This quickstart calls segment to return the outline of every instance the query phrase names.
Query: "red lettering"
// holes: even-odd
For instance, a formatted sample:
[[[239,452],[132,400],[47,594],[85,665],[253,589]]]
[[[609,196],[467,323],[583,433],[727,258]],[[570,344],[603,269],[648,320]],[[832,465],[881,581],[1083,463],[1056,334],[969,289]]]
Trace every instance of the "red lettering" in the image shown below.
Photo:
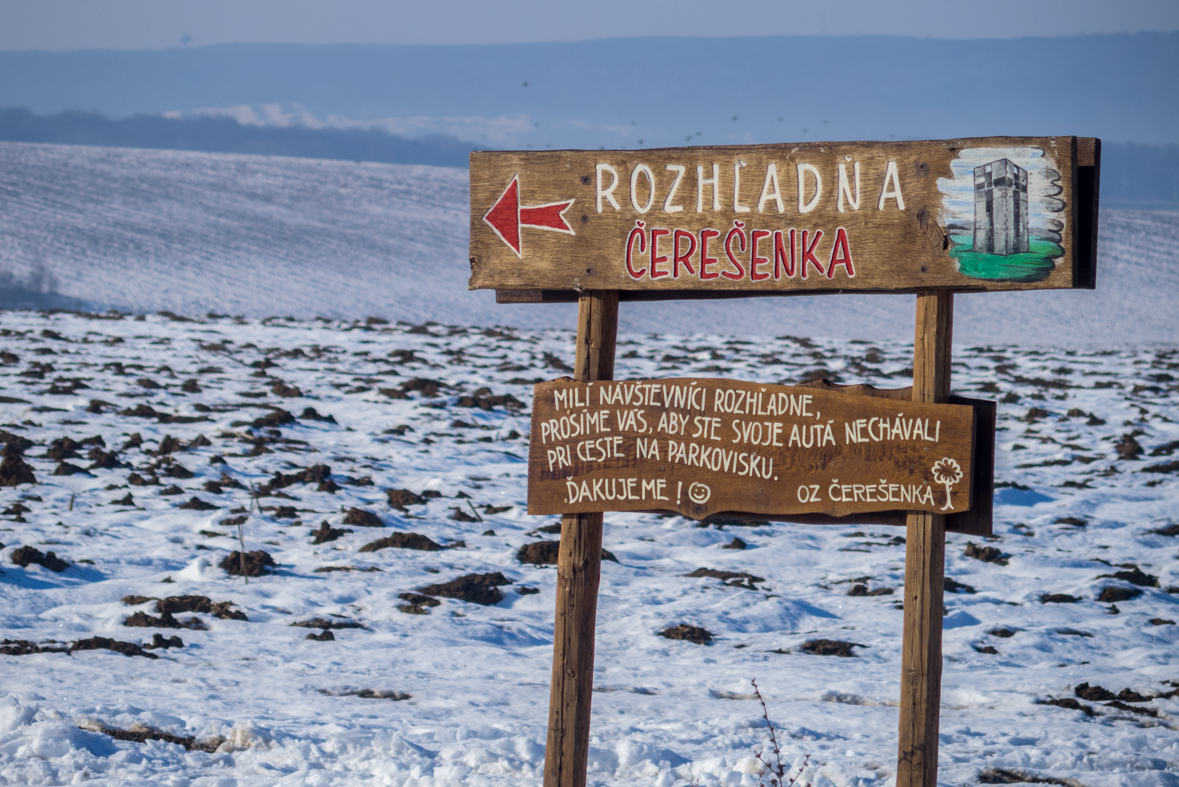
[[[783,242],[786,236],[782,230],[773,232],[774,244],[774,280],[780,280],[784,268],[786,278],[793,278],[796,273],[796,230],[792,228],[789,232],[789,251],[788,255]]]
[[[729,271],[722,271],[722,275],[731,280],[741,280],[745,275],[745,269],[733,254],[732,245],[734,238],[740,239],[740,251],[745,253],[747,246],[747,236],[744,230],[745,224],[734,220],[734,227],[727,233],[724,244],[726,256],[730,263],[737,269],[737,274]]]
[[[682,263],[689,273],[695,275],[696,273],[689,259],[696,250],[697,243],[694,235],[690,232],[680,229],[675,229],[673,237],[673,278],[679,278],[679,267]],[[680,247],[681,240],[685,239],[691,243],[687,251],[681,254]]]
[[[625,260],[628,273],[632,279],[641,279],[647,272],[645,268],[637,271],[632,267],[632,251],[636,235],[640,242],[640,253],[645,252],[647,244],[644,229],[645,224],[641,221],[636,221],[636,226],[631,231],[627,240]]]
[[[652,228],[650,232],[650,276],[652,280],[669,276],[670,272],[658,269],[657,265],[668,261],[667,255],[658,255],[658,242],[660,237],[670,235],[670,230],[659,228]]]
[[[766,257],[759,256],[758,251],[758,244],[764,238],[771,237],[771,232],[764,230],[753,230],[750,235],[750,279],[753,281],[759,281],[769,278],[770,273],[758,273],[758,267],[763,264],[768,264],[770,260]]]
[[[708,271],[708,267],[719,262],[718,258],[708,256],[708,244],[710,239],[719,237],[721,233],[718,231],[707,227],[700,232],[700,271],[699,276],[701,280],[708,280],[718,278],[719,273]]]
[[[825,276],[826,272],[814,253],[815,248],[822,237],[824,233],[820,230],[815,231],[814,239],[808,246],[808,238],[809,230],[803,230],[801,244],[802,255],[801,266],[801,278],[805,280],[807,277],[807,263],[813,264],[820,274]]]
[[[835,265],[844,265],[848,277],[852,279],[855,275],[847,232],[841,226],[837,231],[827,272],[828,279],[833,278]]]

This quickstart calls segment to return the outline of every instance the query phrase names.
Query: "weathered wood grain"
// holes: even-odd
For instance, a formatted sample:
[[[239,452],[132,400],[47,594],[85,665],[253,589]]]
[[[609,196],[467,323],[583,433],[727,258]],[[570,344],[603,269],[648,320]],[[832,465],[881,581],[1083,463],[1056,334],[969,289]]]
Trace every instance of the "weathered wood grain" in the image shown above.
[[[968,406],[917,404],[811,388],[766,385],[718,378],[681,378],[584,384],[566,379],[540,383],[535,387],[529,466],[529,514],[547,514],[592,511],[670,510],[698,520],[724,512],[780,515],[816,512],[835,516],[898,509],[959,512],[968,510],[971,500],[974,413]]]
[[[993,138],[894,143],[852,142],[607,151],[477,152],[471,154],[471,288],[500,290],[502,300],[542,300],[545,295],[509,295],[513,291],[625,290],[635,298],[690,292],[701,298],[740,293],[790,294],[840,291],[995,290],[1089,287],[1095,246],[1075,237],[1081,224],[1090,240],[1095,227],[1094,190],[1077,193],[1078,141],[1077,137]],[[1038,148],[1059,176],[1061,254],[1050,272],[1038,280],[980,278],[962,273],[952,254],[950,222],[939,182],[954,178],[950,163],[965,149],[1003,149]],[[520,208],[574,201],[548,228],[525,224],[517,228],[518,253],[491,225],[510,219],[510,212],[488,215],[515,177]],[[1099,164],[1093,140],[1083,139],[1080,148],[1092,184]],[[718,260],[702,268],[700,248],[709,229],[709,257]],[[627,267],[628,238],[640,221],[643,226],[632,247],[630,272]],[[774,231],[780,232],[784,254],[776,271]],[[685,263],[675,263],[675,230],[682,230],[680,251]],[[808,262],[802,245],[804,231],[815,260]],[[758,229],[758,262],[752,260],[753,231]],[[846,248],[836,248],[842,234]]]
[[[901,688],[899,722],[897,787],[936,787],[937,782],[942,658],[942,632],[945,544],[945,517],[935,513],[913,511],[907,519]],[[950,388],[953,294],[932,292],[917,297],[914,361],[913,403],[941,402],[948,399]]]
[[[558,560],[554,647],[544,779],[544,787],[585,787],[588,761],[597,597],[600,575],[603,517],[600,512],[570,514],[563,518]],[[583,292],[579,301],[577,339],[574,373],[580,382],[612,379],[617,331],[618,293],[608,292]]]

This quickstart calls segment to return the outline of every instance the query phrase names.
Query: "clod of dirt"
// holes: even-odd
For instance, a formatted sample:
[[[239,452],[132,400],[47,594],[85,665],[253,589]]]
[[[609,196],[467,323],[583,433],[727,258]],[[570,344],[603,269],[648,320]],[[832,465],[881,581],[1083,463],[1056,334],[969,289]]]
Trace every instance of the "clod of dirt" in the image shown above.
[[[408,614],[428,614],[428,608],[439,606],[441,602],[424,594],[409,592],[399,594],[399,598],[409,603],[397,607],[399,611]]]
[[[992,646],[988,645],[984,646],[976,645],[971,645],[976,652],[989,655],[998,655],[998,650]]]
[[[250,426],[257,429],[272,427],[278,427],[296,422],[294,415],[284,409],[276,408],[275,410],[250,422]]]
[[[388,489],[386,492],[388,503],[391,507],[396,508],[404,512],[409,505],[420,505],[426,502],[425,498],[406,489]]]
[[[1117,694],[1117,699],[1124,702],[1139,703],[1151,701],[1152,697],[1144,696],[1135,691],[1128,688],[1125,688]]]
[[[1175,621],[1167,619],[1159,618],[1153,618],[1149,620],[1150,624],[1155,626],[1170,625],[1175,625]]]
[[[82,444],[67,436],[55,439],[50,444],[44,455],[45,458],[52,459],[59,461],[70,458],[75,458],[79,457],[77,450]]]
[[[428,551],[438,551],[444,548],[423,534],[394,532],[389,536],[367,544],[360,548],[359,552],[375,552],[381,549],[390,548],[398,548]]]
[[[134,500],[131,492],[128,492],[125,496],[117,500],[111,501],[111,505],[128,506],[134,506]]]
[[[892,595],[895,589],[886,587],[869,590],[866,584],[857,583],[852,585],[847,594],[849,596],[879,596]]]
[[[1179,524],[1170,524],[1169,526],[1148,531],[1151,533],[1171,537],[1179,536]]]
[[[1074,690],[1075,695],[1080,698],[1092,702],[1106,702],[1116,699],[1116,695],[1111,691],[1099,686],[1091,686],[1086,682],[1076,686]]]
[[[126,730],[109,727],[93,720],[87,720],[78,725],[80,729],[102,733],[115,739],[141,743],[151,740],[160,740],[182,746],[188,751],[195,750],[213,754],[225,739],[219,736],[203,741],[197,741],[194,736],[180,736],[140,725],[133,725],[133,729]],[[155,658],[153,654],[144,654]]]
[[[273,518],[278,519],[294,519],[298,517],[298,512],[296,508],[292,506],[278,506],[273,509],[272,514]]]
[[[183,640],[178,636],[174,635],[167,638],[157,632],[153,634],[153,639],[151,644],[143,647],[150,649],[157,649],[180,648],[185,646]]]
[[[695,578],[706,577],[720,579],[725,585],[754,589],[755,583],[764,582],[764,578],[759,577],[748,573],[717,570],[700,567],[684,576]]]
[[[43,647],[26,640],[16,640],[4,639],[0,644],[0,655],[9,655],[13,656],[26,655],[30,655],[39,653],[68,652],[68,647]]]
[[[340,629],[357,629],[364,628],[363,624],[346,618],[335,618],[329,619],[317,617],[306,621],[297,621],[290,624],[291,627],[316,628],[325,630]]]
[[[284,398],[295,398],[302,397],[303,393],[298,387],[287,384],[277,379],[272,385],[270,390],[275,395]]]
[[[518,550],[517,559],[522,563],[534,565],[557,565],[560,541],[539,541],[524,545]],[[603,549],[601,555],[601,560],[606,561],[619,562],[615,556],[607,550]],[[558,524],[555,531],[551,531],[547,528],[540,528],[541,531],[550,532],[560,532]]]
[[[993,563],[997,565],[1007,565],[1008,561],[999,548],[991,547],[981,547],[972,542],[967,542],[966,548],[964,552],[965,556],[977,559],[984,562]]]
[[[129,595],[123,597],[121,600],[122,603],[129,606],[136,606],[155,600],[155,597],[151,597],[135,595]]]
[[[401,384],[400,389],[401,393],[406,394],[413,392],[419,392],[424,398],[434,398],[438,396],[440,388],[450,388],[450,386],[440,381],[423,378],[413,378]]]
[[[333,415],[323,415],[317,412],[314,407],[306,407],[298,418],[301,420],[313,420],[334,424],[338,423]]]
[[[1010,638],[1016,635],[1017,631],[1004,627],[989,630],[987,633],[990,635],[1002,638]]]
[[[178,506],[178,508],[188,510],[206,511],[219,509],[219,506],[204,501],[197,497],[193,496],[190,500]]]
[[[847,657],[855,657],[852,647],[866,647],[861,644],[835,640],[823,639],[806,641],[798,650],[813,655]]]
[[[1078,787],[1079,783],[1070,779],[1064,779],[1034,774],[1023,771],[993,767],[981,769],[977,778],[980,784],[1004,784],[1025,783],[1059,785],[1063,787]]]
[[[174,478],[183,479],[190,479],[194,477],[194,473],[181,465],[176,463],[172,463],[162,470],[163,474]]]
[[[160,496],[174,496],[183,494],[184,490],[180,487],[176,485],[170,485],[159,492]]]
[[[1097,714],[1090,706],[1084,705],[1072,698],[1060,698],[1058,699],[1048,699],[1039,701],[1040,704],[1052,705],[1073,710],[1081,711],[1088,716],[1093,716]]]
[[[944,591],[959,594],[974,594],[977,592],[975,588],[967,584],[958,582],[949,577],[944,577]]]
[[[479,522],[483,521],[476,515],[473,515],[468,513],[460,507],[451,507],[451,514],[448,518],[455,521],[464,522]]]
[[[169,612],[165,612],[159,617],[152,616],[142,611],[138,611],[124,620],[123,625],[129,627],[166,628],[174,629],[185,628],[193,630],[206,630],[207,626],[198,618],[192,617],[185,621],[178,620]]]
[[[316,545],[333,541],[353,531],[348,529],[340,529],[331,527],[325,519],[317,530],[312,531],[313,540],[311,544]]]
[[[1063,517],[1057,518],[1054,522],[1054,524],[1062,524],[1070,526],[1083,528],[1088,526],[1088,521],[1077,517],[1067,516],[1069,517]]]
[[[372,512],[361,508],[353,507],[347,513],[342,524],[364,527],[384,527],[385,524],[378,515]]]
[[[524,403],[509,394],[497,395],[491,395],[490,389],[481,388],[472,395],[458,397],[455,403],[456,407],[471,408],[478,408],[488,412],[498,406],[510,410],[516,410],[524,407]]]
[[[1116,452],[1121,459],[1132,460],[1139,458],[1143,454],[1143,449],[1132,434],[1127,434],[1122,436],[1121,440],[1116,444],[1115,448]]]
[[[151,659],[158,659],[157,655],[147,652],[139,645],[132,643],[119,641],[104,637],[95,636],[73,643],[69,649],[70,654],[77,651],[104,649],[120,653],[126,656],[141,656]]]
[[[23,460],[19,452],[11,447],[14,443],[8,442],[6,446],[3,459],[0,463],[0,487],[13,487],[23,484],[37,484],[36,479],[31,467]]]
[[[1100,575],[1099,578],[1112,578],[1122,580],[1134,585],[1141,587],[1159,587],[1158,577],[1146,573],[1135,567],[1129,570],[1118,571],[1112,574]]]
[[[676,626],[660,631],[658,635],[668,639],[686,641],[701,645],[706,645],[710,644],[715,635],[703,628],[682,623]]]
[[[465,575],[445,583],[435,584],[420,588],[420,592],[432,596],[440,596],[483,605],[494,605],[503,600],[504,596],[498,587],[513,584],[500,571],[487,574],[477,574]]]
[[[1043,594],[1040,598],[1041,603],[1075,603],[1082,600],[1078,597],[1067,594]]]
[[[489,504],[483,506],[483,512],[488,515],[496,515],[510,510],[515,507],[514,505],[494,506]]]
[[[324,630],[319,634],[310,633],[306,635],[305,639],[317,641],[334,641],[335,637],[331,630]]]
[[[1128,588],[1112,586],[1105,586],[1097,598],[1097,601],[1104,603],[1114,603],[1127,601],[1142,595],[1143,591],[1136,588]]]
[[[722,549],[730,549],[743,550],[748,547],[748,543],[739,537],[734,537],[730,543],[721,546]]]
[[[348,690],[337,692],[332,692],[321,689],[321,693],[329,694],[331,696],[352,696],[361,698],[382,699],[388,699],[396,701],[411,699],[412,695],[402,692],[383,690],[360,689],[358,690]]]
[[[249,620],[243,611],[232,609],[233,602],[214,602],[206,596],[188,595],[190,596],[172,596],[158,600],[155,606],[157,612],[165,614],[174,614],[187,612],[210,614],[220,619],[227,619],[244,621]]]
[[[258,577],[268,573],[268,568],[278,567],[270,554],[262,550],[247,552],[245,558],[245,571],[242,570],[241,552],[235,551],[221,561],[219,567],[232,576]]]
[[[69,563],[57,557],[53,551],[43,553],[31,546],[22,546],[13,551],[11,558],[12,562],[23,568],[27,568],[31,564],[35,563],[55,572],[59,573],[70,567]]]
[[[68,462],[61,462],[52,474],[55,476],[61,476],[81,474],[90,475],[87,470]]]

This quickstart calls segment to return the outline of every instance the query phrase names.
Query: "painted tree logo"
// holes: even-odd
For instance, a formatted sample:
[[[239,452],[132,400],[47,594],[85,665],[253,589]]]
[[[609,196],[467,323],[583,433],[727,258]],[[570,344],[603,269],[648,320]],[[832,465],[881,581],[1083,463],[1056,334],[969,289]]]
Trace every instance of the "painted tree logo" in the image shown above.
[[[963,475],[962,469],[956,460],[949,458],[943,458],[934,464],[932,472],[935,481],[945,486],[947,495],[945,504],[941,510],[952,510],[951,495],[951,488],[962,479]]]

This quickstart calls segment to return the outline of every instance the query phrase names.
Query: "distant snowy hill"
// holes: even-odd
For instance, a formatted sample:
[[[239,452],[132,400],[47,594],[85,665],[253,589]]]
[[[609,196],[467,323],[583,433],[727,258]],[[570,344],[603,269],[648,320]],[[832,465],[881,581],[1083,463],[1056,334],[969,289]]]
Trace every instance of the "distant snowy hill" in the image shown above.
[[[570,327],[574,322],[573,306],[496,305],[492,293],[467,291],[467,173],[458,169],[223,154],[0,143],[0,306],[88,308],[203,313],[345,317],[380,316],[399,320]],[[954,335],[959,343],[1096,346],[1179,341],[1179,311],[1173,304],[1179,285],[1179,213],[1109,210],[1103,212],[1097,291],[960,295]],[[705,303],[623,304],[622,328],[634,332],[708,332],[771,336],[788,334],[839,338],[906,339],[911,336],[913,300],[910,296],[840,296],[770,299]]]

